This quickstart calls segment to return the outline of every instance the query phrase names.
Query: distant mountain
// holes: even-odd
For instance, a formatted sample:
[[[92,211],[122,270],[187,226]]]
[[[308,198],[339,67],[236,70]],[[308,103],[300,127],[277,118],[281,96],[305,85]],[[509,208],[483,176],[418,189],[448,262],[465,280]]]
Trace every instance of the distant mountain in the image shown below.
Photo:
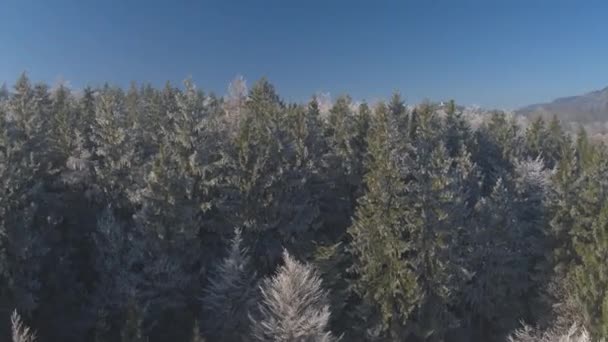
[[[547,117],[552,117],[555,113],[562,122],[575,122],[585,124],[596,122],[608,122],[608,87],[601,90],[591,92],[583,95],[559,98],[551,102],[531,105],[517,110],[516,114],[522,115],[528,117],[533,117],[540,115]]]

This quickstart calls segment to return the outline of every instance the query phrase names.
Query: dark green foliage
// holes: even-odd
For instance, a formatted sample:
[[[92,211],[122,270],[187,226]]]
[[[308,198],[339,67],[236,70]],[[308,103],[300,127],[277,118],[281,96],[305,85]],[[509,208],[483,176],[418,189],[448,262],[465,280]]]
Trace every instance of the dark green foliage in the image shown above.
[[[32,85],[24,73],[11,91],[0,87],[0,308],[0,339],[10,338],[9,314],[14,307],[39,334],[41,341],[166,341],[335,340],[334,335],[349,341],[494,341],[503,339],[523,321],[549,328],[581,323],[597,338],[608,337],[608,280],[606,276],[608,204],[608,151],[604,144],[593,142],[582,129],[573,140],[556,119],[546,123],[539,118],[523,129],[506,113],[491,113],[479,126],[470,124],[466,111],[451,101],[445,105],[425,102],[409,110],[397,92],[386,105],[357,104],[348,96],[339,97],[325,113],[315,98],[307,104],[285,103],[267,80],[259,80],[247,94],[244,79],[236,79],[225,99],[202,92],[188,79],[182,87],[133,84],[126,90],[110,86],[73,91],[61,84],[51,90],[44,84]],[[306,263],[295,260],[313,261],[319,273]],[[258,286],[257,275],[268,278]]]
[[[575,267],[572,276],[575,288],[575,297],[581,308],[583,315],[582,319],[585,325],[588,326],[594,336],[599,337],[603,337],[608,335],[608,282],[606,265],[606,261],[608,257],[608,205],[604,202],[598,216],[594,218],[589,228],[584,237],[577,238],[575,241],[575,249],[581,261]]]
[[[355,260],[355,268],[358,275],[357,287],[360,294],[379,308],[385,328],[395,331],[407,321],[417,303],[422,295],[420,287],[416,280],[416,275],[403,257],[412,247],[410,242],[401,236],[407,237],[403,223],[403,201],[400,195],[404,186],[399,176],[399,171],[391,157],[390,130],[388,113],[385,105],[380,105],[375,112],[368,143],[370,158],[367,167],[369,171],[365,178],[366,194],[360,198],[353,226],[348,231],[353,240],[351,246]]]
[[[257,298],[257,280],[247,251],[242,245],[241,230],[236,230],[230,245],[229,254],[223,259],[209,279],[209,285],[205,290],[202,302],[203,318],[203,335],[211,340],[232,341],[247,341],[250,331],[249,312],[252,308]]]
[[[479,166],[483,179],[483,183],[482,190],[484,195],[489,195],[498,179],[505,179],[513,172],[514,160],[520,156],[521,143],[519,133],[519,128],[515,123],[513,119],[509,119],[504,113],[493,113],[488,121],[483,123],[481,127],[475,133],[476,142],[475,146],[472,150],[473,161]]]
[[[306,156],[307,145],[315,142],[307,141],[308,136],[314,137],[315,131],[309,131],[316,126],[312,120],[310,126],[306,121],[315,119],[314,117],[302,118],[301,126],[294,129],[291,115],[286,115],[287,107],[281,102],[272,85],[264,79],[255,84],[251,89],[245,110],[245,117],[241,119],[239,131],[234,141],[234,149],[230,159],[229,184],[233,189],[236,202],[232,214],[232,221],[235,225],[244,227],[244,237],[246,241],[255,241],[251,252],[259,256],[255,261],[268,270],[273,269],[280,257],[282,243],[298,249],[308,241],[297,239],[319,228],[319,209],[314,188],[308,185],[314,181],[313,174],[314,170],[300,166]],[[300,109],[292,108],[296,116],[305,114],[297,113]]]
[[[473,133],[468,122],[462,115],[462,111],[458,110],[454,101],[452,99],[447,106],[445,120],[445,127],[444,138],[445,144],[450,156],[453,157],[459,154],[464,149],[471,149],[473,142]]]

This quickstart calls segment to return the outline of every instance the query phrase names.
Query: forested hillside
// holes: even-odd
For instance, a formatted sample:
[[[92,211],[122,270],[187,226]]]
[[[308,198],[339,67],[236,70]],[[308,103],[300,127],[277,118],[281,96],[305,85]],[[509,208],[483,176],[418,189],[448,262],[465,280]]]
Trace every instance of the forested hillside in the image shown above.
[[[583,129],[573,136],[565,133],[558,120],[535,119],[525,128],[502,112],[489,113],[479,125],[472,125],[453,102],[440,108],[428,102],[408,107],[397,93],[385,103],[355,103],[347,96],[338,97],[326,111],[313,97],[307,104],[285,103],[272,85],[263,78],[247,91],[242,80],[235,80],[225,98],[201,91],[189,80],[179,87],[169,84],[160,89],[145,84],[124,89],[108,86],[74,92],[62,85],[32,84],[24,73],[11,89],[0,90],[0,295],[0,339],[24,342],[37,341],[139,342],[144,341],[430,341],[589,341],[608,336],[608,148],[590,141]]]
[[[539,116],[550,117],[556,115],[566,127],[571,128],[582,124],[590,134],[594,138],[608,141],[608,87],[599,90],[593,91],[582,95],[559,98],[547,103],[534,104],[517,110],[516,113],[530,118]]]

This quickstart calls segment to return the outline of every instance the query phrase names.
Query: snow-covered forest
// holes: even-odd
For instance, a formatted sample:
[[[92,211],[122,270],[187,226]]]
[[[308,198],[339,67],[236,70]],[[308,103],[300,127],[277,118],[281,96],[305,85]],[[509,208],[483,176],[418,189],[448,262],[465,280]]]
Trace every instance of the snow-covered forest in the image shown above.
[[[320,341],[599,341],[608,334],[608,148],[588,138],[584,130],[569,135],[557,120],[532,119],[525,127],[503,112],[490,112],[474,123],[455,103],[407,105],[397,92],[384,103],[357,103],[344,95],[329,103],[312,98],[308,103],[285,103],[271,83],[262,78],[248,89],[242,79],[235,80],[224,97],[205,92],[188,80],[178,87],[170,84],[160,88],[135,84],[127,89],[110,86],[72,90],[63,85],[33,84],[24,73],[11,87],[0,90],[0,341],[188,342],[239,341],[315,342]]]

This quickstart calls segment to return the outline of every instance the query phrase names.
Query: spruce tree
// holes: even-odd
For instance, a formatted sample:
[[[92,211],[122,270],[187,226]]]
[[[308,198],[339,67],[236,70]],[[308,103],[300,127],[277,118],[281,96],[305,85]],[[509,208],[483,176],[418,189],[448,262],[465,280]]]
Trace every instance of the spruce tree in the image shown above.
[[[492,335],[499,336],[514,328],[518,321],[530,313],[532,299],[536,297],[543,284],[531,274],[539,274],[539,267],[542,263],[548,246],[544,240],[544,235],[546,230],[545,201],[548,182],[548,176],[541,159],[518,163],[516,170],[516,174],[513,180],[498,180],[490,196],[483,198],[476,207],[476,226],[469,268],[474,274],[464,294],[473,315],[472,320],[482,335],[478,338],[487,338]]]
[[[367,167],[368,171],[365,178],[366,193],[359,199],[354,222],[347,232],[353,238],[350,247],[355,259],[354,266],[358,277],[356,286],[360,294],[379,309],[384,327],[392,332],[393,338],[397,338],[401,328],[407,321],[422,297],[422,290],[416,280],[416,275],[410,266],[406,256],[411,253],[412,243],[408,239],[403,215],[404,205],[401,192],[404,187],[397,168],[392,159],[391,130],[389,114],[385,105],[380,104],[375,111],[368,140],[369,156]]]
[[[36,332],[32,330],[26,325],[23,322],[19,314],[14,310],[11,316],[12,340],[12,342],[35,342],[37,337],[36,336]]]
[[[138,308],[142,303],[139,289],[142,284],[142,274],[136,271],[144,261],[145,241],[141,233],[131,229],[117,219],[113,209],[109,207],[102,212],[98,218],[96,229],[92,235],[94,249],[93,258],[93,265],[96,276],[96,285],[90,298],[90,308],[92,315],[96,318],[94,335],[96,341],[109,341],[116,337],[114,332],[118,327],[122,334],[132,332],[141,328],[139,321],[143,319]],[[117,323],[120,317],[124,317],[123,321]]]
[[[395,123],[397,128],[396,128],[400,135],[405,135],[408,129],[409,120],[409,116],[404,102],[401,97],[400,93],[394,92],[388,105],[388,109],[391,116]]]
[[[237,192],[236,208],[232,212],[234,224],[244,228],[243,232],[245,240],[253,239],[252,252],[262,257],[258,259],[266,269],[272,269],[280,257],[281,244],[291,245],[297,250],[300,246],[297,237],[310,233],[319,227],[319,209],[312,189],[308,186],[311,179],[306,168],[297,167],[297,155],[294,148],[293,137],[290,133],[288,120],[290,116],[286,114],[286,108],[270,83],[263,78],[252,87],[246,107],[245,117],[241,122],[240,131],[234,142],[234,149],[230,162],[230,183]]]
[[[0,87],[0,102],[5,101],[9,98],[10,93],[9,92],[8,87],[4,81]]]
[[[60,84],[52,95],[52,113],[50,121],[50,137],[49,141],[53,155],[53,162],[56,167],[64,165],[69,157],[76,148],[77,140],[77,135],[80,133],[78,129],[79,122],[77,118],[73,99],[69,89],[64,84]]]
[[[24,73],[18,81],[14,93],[10,99],[7,108],[0,108],[0,185],[3,190],[0,195],[0,271],[5,285],[0,289],[12,305],[21,312],[30,315],[39,305],[38,300],[42,286],[41,281],[42,262],[49,251],[49,247],[46,232],[53,228],[54,223],[42,216],[41,205],[44,191],[40,168],[44,153],[40,144],[43,138],[43,130],[42,121],[36,108],[36,98],[27,78]]]
[[[336,101],[332,107],[327,118],[326,131],[326,138],[328,142],[330,150],[326,158],[329,168],[333,171],[330,178],[334,185],[337,197],[335,201],[341,205],[347,213],[352,212],[356,203],[357,192],[362,180],[360,171],[356,169],[356,161],[353,146],[354,122],[354,114],[351,108],[352,100],[349,96],[341,96]]]
[[[571,244],[575,253],[569,275],[570,283],[574,289],[572,294],[582,315],[583,320],[595,338],[604,338],[608,337],[606,309],[605,294],[608,283],[605,277],[602,263],[605,259],[606,219],[606,199],[608,192],[608,184],[606,176],[608,171],[607,155],[605,149],[597,145],[587,145],[580,135],[578,144],[581,161],[582,174],[577,191],[577,197],[570,211],[572,218],[572,225],[569,233],[572,239]]]
[[[291,257],[288,252],[284,250],[283,257],[283,263],[272,277],[265,279],[260,287],[261,295],[261,300],[256,311],[251,315],[252,335],[254,340],[262,342],[268,341],[287,342],[295,341],[312,342],[324,342],[337,341],[328,328],[331,313],[329,308],[328,293],[323,289],[321,279],[315,270],[310,265],[301,263]]]
[[[472,133],[470,125],[464,117],[462,111],[457,109],[454,100],[450,100],[447,106],[444,127],[444,139],[446,147],[450,156],[454,157],[460,153],[464,149],[470,149],[472,146]]]
[[[513,118],[509,118],[504,112],[493,112],[489,118],[485,120],[481,126],[476,132],[475,136],[476,140],[476,149],[472,150],[473,160],[479,166],[483,179],[483,186],[482,190],[484,195],[489,195],[493,188],[499,178],[506,179],[512,173],[514,166],[514,161],[521,156],[521,138],[519,134],[519,129]]]
[[[608,201],[604,200],[600,213],[595,217],[584,237],[576,238],[574,242],[574,246],[580,261],[574,268],[572,278],[575,290],[575,297],[583,315],[582,320],[595,338],[599,339],[608,337],[608,275],[606,263],[608,256]]]
[[[134,190],[135,180],[140,178],[136,171],[140,163],[137,159],[134,141],[128,133],[124,108],[124,94],[119,90],[107,87],[101,91],[95,106],[95,119],[92,132],[93,156],[96,182],[103,195],[102,201],[113,204],[117,209],[130,210],[129,198]]]
[[[526,147],[526,152],[528,156],[532,158],[541,157],[546,157],[543,155],[544,151],[544,144],[547,139],[547,134],[544,120],[542,116],[538,116],[535,120],[533,120],[527,128],[525,133]]]
[[[551,206],[550,235],[553,241],[552,255],[550,257],[554,270],[559,277],[564,277],[570,265],[574,260],[574,255],[571,236],[571,230],[574,225],[575,218],[572,210],[578,201],[579,186],[581,186],[580,177],[580,167],[573,146],[569,145],[562,146],[561,158],[556,165],[555,170],[552,176],[551,199]]]
[[[237,229],[229,247],[229,254],[221,262],[208,280],[209,284],[205,290],[202,302],[203,328],[204,335],[211,340],[232,341],[247,341],[250,329],[248,313],[252,308],[257,296],[256,289],[256,277],[247,250],[242,244],[241,232]]]

